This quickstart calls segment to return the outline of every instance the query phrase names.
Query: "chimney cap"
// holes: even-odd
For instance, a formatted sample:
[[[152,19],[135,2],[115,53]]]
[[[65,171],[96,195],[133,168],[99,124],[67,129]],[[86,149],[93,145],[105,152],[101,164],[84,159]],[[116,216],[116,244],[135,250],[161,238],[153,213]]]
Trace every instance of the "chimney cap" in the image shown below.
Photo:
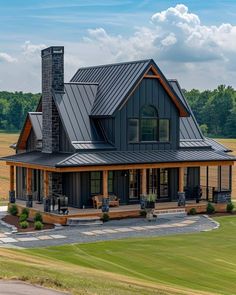
[[[59,54],[64,54],[64,46],[52,46],[50,47],[49,47],[45,49],[44,48],[41,52],[41,57],[44,57],[48,55]]]

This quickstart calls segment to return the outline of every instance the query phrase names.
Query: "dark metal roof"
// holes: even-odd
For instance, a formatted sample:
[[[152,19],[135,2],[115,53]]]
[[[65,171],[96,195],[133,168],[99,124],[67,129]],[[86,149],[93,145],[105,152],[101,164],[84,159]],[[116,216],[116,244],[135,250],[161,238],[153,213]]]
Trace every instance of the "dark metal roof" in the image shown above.
[[[79,69],[74,76],[71,81],[74,82],[97,82],[99,86],[96,99],[92,108],[91,113],[92,116],[109,116],[113,115],[131,93],[144,74],[145,74],[151,65],[155,67],[158,71],[158,72],[169,87],[171,92],[178,98],[181,106],[188,114],[188,112],[184,105],[174,90],[164,76],[158,67],[152,59],[148,59],[150,60],[145,60],[106,65],[83,68]]]
[[[29,116],[32,126],[35,135],[37,140],[42,140],[42,112],[28,112]]]
[[[163,163],[195,162],[214,161],[235,161],[236,157],[223,153],[216,152],[212,150],[180,150],[176,151],[147,151],[149,152],[141,151],[110,151],[104,152],[82,153],[78,153],[68,156],[68,154],[50,154],[38,152],[33,152],[13,155],[1,159],[1,160],[33,164],[56,167],[66,167],[87,166],[91,166],[128,164]]]
[[[180,120],[180,140],[185,139],[198,139],[203,140],[204,138],[200,129],[193,113],[190,107],[183,94],[180,86],[177,80],[169,80],[169,82],[175,91],[178,95],[182,102],[188,110],[191,116],[187,117],[181,117]]]
[[[211,144],[210,144],[204,140],[193,140],[189,139],[191,140],[181,140],[180,143],[180,148],[211,148]]]
[[[211,138],[207,138],[206,136],[205,141],[206,142],[210,145],[211,145],[212,148],[217,151],[228,152],[232,152],[232,150],[231,150],[227,147],[222,144]]]
[[[97,93],[98,85],[95,83],[64,83],[64,92],[54,92],[54,99],[61,118],[62,123],[68,136],[68,137],[75,149],[81,149],[88,148],[93,149],[110,148],[109,144],[105,143],[98,126],[96,126],[96,122],[89,117]],[[89,142],[91,144],[89,148],[82,145],[83,142],[85,144]]]
[[[41,165],[50,167],[54,167],[58,164],[57,163],[67,158],[69,154],[63,153],[52,153],[54,154],[48,153],[43,153],[39,151],[35,151],[31,152],[21,153],[4,157],[0,158],[0,160],[2,160],[12,162],[28,163],[29,164]]]
[[[64,92],[54,92],[54,98],[55,102],[65,129],[69,137],[70,141],[90,141],[94,139],[96,140],[100,139],[93,124],[91,124],[89,116],[92,107],[96,96],[98,85],[94,83],[95,84],[64,83]]]
[[[105,142],[89,142],[83,141],[85,142],[72,142],[73,147],[77,150],[96,150],[100,149],[104,150],[111,149],[115,149],[115,147]]]

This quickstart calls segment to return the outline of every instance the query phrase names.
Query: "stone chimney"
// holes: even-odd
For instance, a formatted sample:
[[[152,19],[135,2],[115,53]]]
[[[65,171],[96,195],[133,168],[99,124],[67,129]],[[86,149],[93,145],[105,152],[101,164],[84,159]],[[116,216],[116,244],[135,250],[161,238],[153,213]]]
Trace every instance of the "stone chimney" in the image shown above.
[[[64,47],[60,46],[54,46],[46,49],[42,50],[41,54],[42,60],[42,117],[43,115],[42,126],[43,137],[42,142],[42,151],[46,153],[59,152],[59,115],[55,103],[53,99],[53,91],[64,91]]]

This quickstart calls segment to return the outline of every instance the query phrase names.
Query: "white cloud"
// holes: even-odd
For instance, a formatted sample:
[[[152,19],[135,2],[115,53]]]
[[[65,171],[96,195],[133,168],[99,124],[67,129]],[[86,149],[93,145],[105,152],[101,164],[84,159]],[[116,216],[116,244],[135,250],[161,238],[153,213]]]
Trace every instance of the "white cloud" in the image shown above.
[[[194,87],[203,89],[216,87],[217,85],[222,83],[229,84],[236,87],[236,66],[236,26],[224,22],[220,26],[206,25],[201,22],[199,16],[189,11],[188,7],[182,4],[178,4],[163,11],[155,13],[147,20],[147,24],[140,27],[134,28],[134,33],[128,36],[120,34],[115,35],[110,33],[102,27],[88,29],[87,35],[77,42],[52,42],[65,46],[65,75],[67,82],[78,68],[78,67],[92,65],[131,60],[150,58],[155,60],[167,77],[179,79],[182,86],[188,89]],[[20,89],[31,91],[40,91],[41,64],[40,57],[40,51],[47,46],[44,44],[34,44],[27,40],[21,47],[21,51],[17,57],[17,69],[12,64],[12,71],[9,64],[16,60],[10,56],[5,56],[4,60],[8,59],[8,67],[2,68],[0,75],[2,81],[1,85],[10,85],[10,82],[17,81],[14,85],[16,91]],[[0,61],[3,59],[0,53]]]
[[[30,55],[39,54],[41,50],[47,47],[45,44],[33,44],[29,41],[25,41],[24,45],[22,46],[23,50],[23,54],[28,55]]]
[[[6,53],[2,52],[0,52],[0,62],[2,62],[13,63],[17,61],[17,59]]]

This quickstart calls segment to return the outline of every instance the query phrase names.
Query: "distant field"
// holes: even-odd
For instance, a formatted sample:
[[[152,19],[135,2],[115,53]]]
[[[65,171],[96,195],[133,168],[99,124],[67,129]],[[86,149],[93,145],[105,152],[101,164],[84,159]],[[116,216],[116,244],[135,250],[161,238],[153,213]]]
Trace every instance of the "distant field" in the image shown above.
[[[13,152],[15,151],[8,147],[11,145],[11,144],[16,142],[18,137],[18,134],[12,134],[0,133],[0,157],[12,154],[15,153]],[[1,160],[0,165],[0,200],[3,200],[8,198],[9,184],[9,169]]]
[[[12,134],[0,133],[0,157],[12,154],[15,151],[8,147],[12,144],[16,142],[19,135],[17,134]],[[8,198],[9,185],[9,168],[2,162],[0,162],[0,200],[3,200]],[[236,139],[216,139],[220,142],[228,147],[232,150],[235,151],[232,153],[236,155]],[[234,166],[233,169],[233,197],[236,198],[236,181],[234,181],[236,176],[236,166]]]

